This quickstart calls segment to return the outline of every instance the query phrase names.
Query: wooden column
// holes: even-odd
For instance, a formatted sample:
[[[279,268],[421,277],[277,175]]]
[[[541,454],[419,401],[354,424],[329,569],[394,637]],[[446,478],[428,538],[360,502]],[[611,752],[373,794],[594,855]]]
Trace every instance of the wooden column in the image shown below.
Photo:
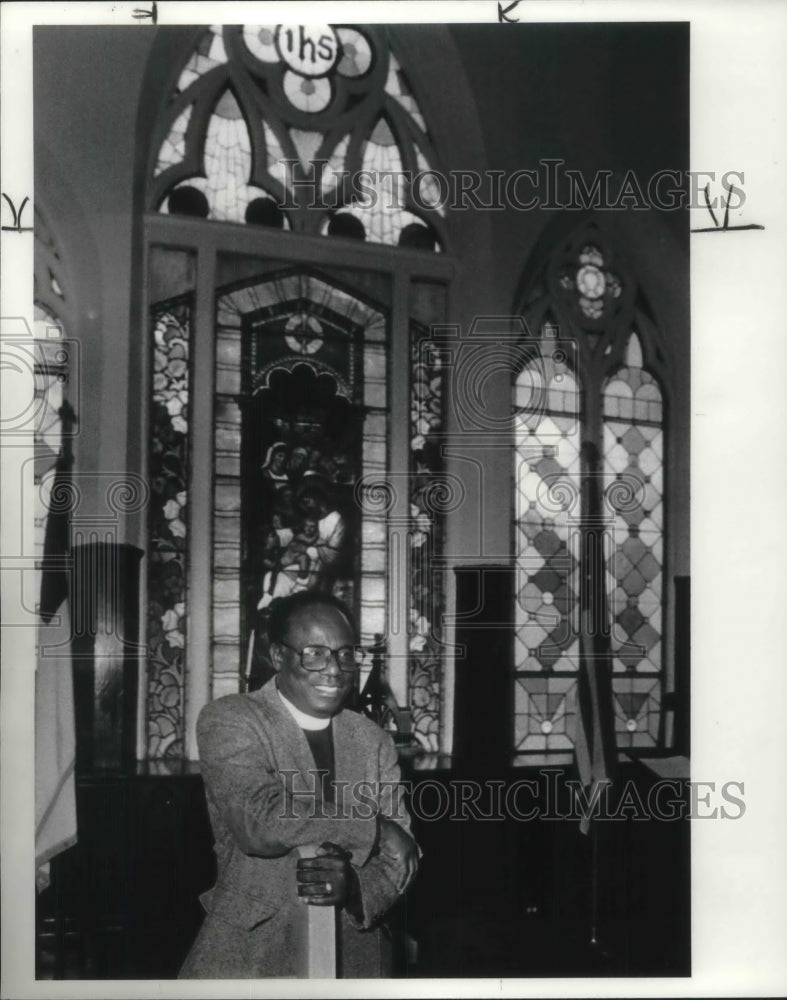
[[[326,979],[337,978],[337,940],[336,927],[337,913],[335,907],[315,906],[298,902],[296,906],[295,934],[297,953],[297,978]],[[316,856],[316,844],[298,848],[298,856],[302,858],[312,858]]]

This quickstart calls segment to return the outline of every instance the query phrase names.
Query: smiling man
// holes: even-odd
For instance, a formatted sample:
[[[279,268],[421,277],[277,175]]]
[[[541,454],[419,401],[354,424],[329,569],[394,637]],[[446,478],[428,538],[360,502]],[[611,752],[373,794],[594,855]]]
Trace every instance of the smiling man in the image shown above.
[[[295,975],[295,908],[300,905],[335,906],[340,910],[338,966],[343,977],[375,977],[390,974],[390,949],[380,927],[383,917],[407,887],[417,871],[418,854],[403,801],[396,750],[390,736],[365,717],[343,708],[358,676],[353,618],[344,604],[331,596],[310,590],[273,602],[267,632],[276,676],[258,692],[221,698],[205,706],[198,721],[197,736],[218,865],[217,885],[202,899],[208,915],[180,973],[181,978],[248,978]],[[298,859],[297,847],[319,845],[315,859]]]

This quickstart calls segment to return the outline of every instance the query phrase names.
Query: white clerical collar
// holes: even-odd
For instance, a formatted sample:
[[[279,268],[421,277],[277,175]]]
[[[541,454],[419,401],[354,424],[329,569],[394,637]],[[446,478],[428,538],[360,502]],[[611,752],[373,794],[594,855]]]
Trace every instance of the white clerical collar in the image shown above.
[[[299,727],[305,730],[321,730],[327,728],[331,722],[331,718],[319,718],[305,713],[299,709],[286,698],[277,687],[277,691],[281,700]]]

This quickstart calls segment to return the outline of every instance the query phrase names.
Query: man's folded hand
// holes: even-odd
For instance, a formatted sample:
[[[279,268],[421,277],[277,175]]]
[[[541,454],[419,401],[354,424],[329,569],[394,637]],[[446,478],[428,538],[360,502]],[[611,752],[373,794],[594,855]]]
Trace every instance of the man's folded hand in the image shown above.
[[[297,863],[296,874],[298,885],[298,894],[307,904],[323,906],[343,906],[356,895],[357,878],[350,862],[352,854],[333,843],[325,842],[317,849],[317,856],[312,858],[300,858]]]

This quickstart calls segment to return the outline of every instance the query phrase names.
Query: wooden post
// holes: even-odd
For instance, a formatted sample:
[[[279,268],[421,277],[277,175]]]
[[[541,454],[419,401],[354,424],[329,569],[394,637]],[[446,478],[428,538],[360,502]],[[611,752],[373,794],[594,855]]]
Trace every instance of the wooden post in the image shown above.
[[[335,906],[315,906],[298,902],[296,906],[295,932],[297,955],[297,974],[299,978],[322,979],[337,978],[337,940],[336,925],[337,915]],[[317,845],[298,847],[298,856],[302,858],[312,858],[316,856]]]

